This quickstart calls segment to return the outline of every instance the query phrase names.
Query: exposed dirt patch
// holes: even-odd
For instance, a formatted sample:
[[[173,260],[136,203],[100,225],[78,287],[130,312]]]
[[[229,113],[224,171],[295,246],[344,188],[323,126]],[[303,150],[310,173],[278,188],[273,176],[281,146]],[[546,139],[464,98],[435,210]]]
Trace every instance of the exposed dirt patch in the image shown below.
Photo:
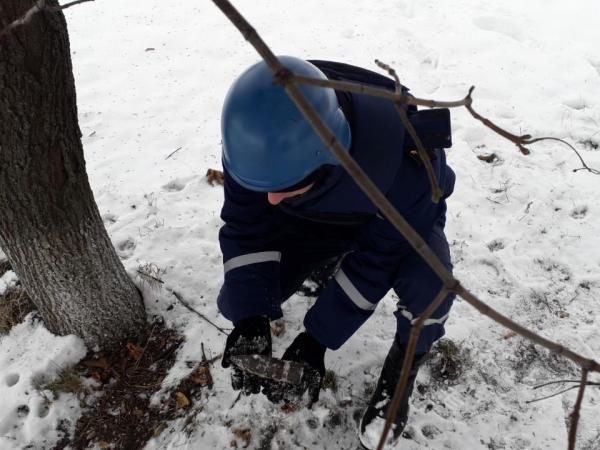
[[[95,380],[93,391],[87,393],[83,401],[86,406],[82,415],[76,425],[74,435],[62,440],[53,450],[61,450],[65,448],[84,449],[92,446],[122,450],[134,450],[143,448],[149,439],[160,434],[165,428],[168,421],[184,415],[193,401],[197,390],[212,388],[212,382],[209,369],[211,361],[204,360],[181,385],[170,394],[161,406],[150,406],[151,397],[160,389],[163,380],[174,363],[176,352],[184,338],[165,326],[158,318],[136,342],[129,342],[114,354],[110,355],[101,353],[91,354],[76,367],[81,377]]]

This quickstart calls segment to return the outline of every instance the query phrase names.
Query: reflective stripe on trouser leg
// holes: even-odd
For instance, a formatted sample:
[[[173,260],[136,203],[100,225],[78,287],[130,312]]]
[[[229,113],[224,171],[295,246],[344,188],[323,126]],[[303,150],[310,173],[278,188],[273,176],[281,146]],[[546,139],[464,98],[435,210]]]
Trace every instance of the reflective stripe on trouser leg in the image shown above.
[[[417,253],[413,252],[403,260],[398,270],[398,275],[394,290],[399,298],[398,309],[395,313],[397,320],[396,340],[400,346],[407,345],[412,327],[421,314],[435,298],[442,287],[442,282],[432,269],[427,265]],[[444,323],[447,319],[455,294],[449,294],[432,316],[426,320],[425,325],[421,330],[417,347],[417,354],[427,353],[435,341],[442,337],[444,333]],[[436,255],[440,259],[447,269],[451,271],[452,267],[448,245],[442,228],[438,225],[432,232],[427,242]]]
[[[281,252],[275,251],[266,251],[254,253],[246,254],[231,258],[224,263],[224,272],[225,274],[231,270],[248,265],[253,264],[265,262],[280,262],[281,258]]]
[[[397,307],[399,308],[398,313],[410,321],[411,325],[414,325],[419,319],[419,317],[414,317],[412,313],[405,308],[402,304]],[[439,319],[429,318],[424,321],[423,326],[428,326],[438,324],[442,326],[449,316],[449,312],[448,312]]]
[[[335,279],[344,292],[357,307],[366,311],[371,311],[376,308],[377,304],[372,303],[365,298],[352,283],[342,269],[340,269],[335,276]]]

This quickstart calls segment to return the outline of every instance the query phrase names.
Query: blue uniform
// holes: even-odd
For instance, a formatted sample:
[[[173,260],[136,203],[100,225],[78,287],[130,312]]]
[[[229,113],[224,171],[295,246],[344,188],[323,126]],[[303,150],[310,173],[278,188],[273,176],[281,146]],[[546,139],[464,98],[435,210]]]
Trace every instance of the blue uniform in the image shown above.
[[[268,203],[266,194],[249,190],[239,185],[225,172],[225,201],[221,215],[225,223],[219,234],[224,264],[224,283],[218,298],[218,305],[223,315],[235,323],[251,316],[264,315],[274,318],[281,317],[281,303],[295,292],[312,270],[335,258],[343,257],[340,268],[305,316],[304,324],[308,332],[329,349],[338,349],[369,317],[379,302],[391,288],[399,296],[396,338],[401,346],[408,341],[411,325],[439,292],[442,283],[388,220],[383,217],[341,166],[335,166],[304,195],[286,200],[274,207]],[[443,149],[433,150],[430,157],[445,198],[437,204],[432,202],[429,182],[423,166],[405,150],[408,138],[392,103],[387,100],[363,95],[337,92],[338,98],[351,129],[352,141],[350,153],[384,194],[411,225],[429,244],[449,270],[451,265],[447,242],[443,232],[447,198],[453,191],[455,175],[447,165]],[[393,89],[393,82],[387,78],[366,70],[339,63],[313,61],[329,78],[357,81]],[[426,353],[436,339],[444,334],[443,326],[454,298],[450,295],[424,327],[416,353]],[[427,138],[434,134],[435,125],[423,131]],[[409,114],[416,116],[416,109],[409,109]]]

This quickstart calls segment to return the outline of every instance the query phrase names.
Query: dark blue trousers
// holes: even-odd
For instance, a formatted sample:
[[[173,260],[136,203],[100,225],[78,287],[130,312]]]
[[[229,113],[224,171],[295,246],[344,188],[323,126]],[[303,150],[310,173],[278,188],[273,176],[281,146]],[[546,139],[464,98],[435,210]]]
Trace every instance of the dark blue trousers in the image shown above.
[[[286,300],[298,290],[304,281],[315,269],[319,269],[353,250],[353,239],[362,231],[360,227],[333,225],[312,222],[292,217],[282,217],[281,234],[278,239],[282,253],[280,273],[282,301]],[[416,252],[412,251],[400,261],[396,271],[396,276],[392,286],[399,299],[396,312],[397,325],[395,338],[402,349],[408,342],[412,325],[433,300],[442,287],[442,282]],[[444,324],[455,296],[450,294],[423,328],[417,347],[417,354],[427,353],[435,341],[444,335]],[[452,269],[451,260],[447,241],[443,231],[443,217],[427,240],[428,244],[448,269]]]

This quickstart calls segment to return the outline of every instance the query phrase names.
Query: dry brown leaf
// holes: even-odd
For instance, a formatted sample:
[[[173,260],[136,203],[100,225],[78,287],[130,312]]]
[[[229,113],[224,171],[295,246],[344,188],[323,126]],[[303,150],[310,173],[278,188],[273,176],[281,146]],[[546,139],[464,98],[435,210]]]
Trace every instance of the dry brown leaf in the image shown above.
[[[224,183],[224,176],[223,172],[218,170],[212,169],[208,169],[206,174],[207,182],[213,187],[215,182],[219,185],[223,185]]]
[[[129,342],[128,342],[126,346],[127,349],[131,357],[136,361],[140,359],[144,352],[143,348],[133,343]]]
[[[205,386],[212,387],[213,383],[212,376],[210,372],[208,364],[201,364],[190,376],[191,381],[200,386]]]
[[[298,410],[298,405],[290,403],[285,403],[280,407],[281,411],[286,413],[290,413],[294,412]]]
[[[103,377],[102,376],[99,372],[95,371],[93,371],[90,375],[92,379],[97,380],[95,381],[101,382],[103,381]]]
[[[98,444],[99,448],[104,449],[110,448],[111,444],[105,441],[99,441]]]
[[[492,163],[498,160],[498,156],[494,153],[490,153],[492,154],[487,154],[477,155],[477,157],[478,159],[488,163]]]
[[[243,448],[247,448],[250,444],[252,438],[251,431],[249,428],[234,428],[232,430],[235,436],[242,441],[243,445]]]
[[[90,368],[94,368],[106,370],[109,366],[109,364],[107,360],[103,355],[102,357],[95,359],[91,359],[83,361],[82,363],[85,367]]]
[[[276,321],[272,321],[270,325],[272,334],[277,337],[278,337],[285,333],[286,328],[285,327],[285,322],[282,320],[274,320]]]
[[[175,398],[177,403],[178,408],[185,408],[189,407],[191,403],[190,401],[184,393],[180,392],[176,392],[175,394]]]
[[[165,423],[160,423],[162,424],[158,424],[158,426],[154,429],[153,436],[156,437],[160,436],[161,433],[167,428],[167,424]]]

